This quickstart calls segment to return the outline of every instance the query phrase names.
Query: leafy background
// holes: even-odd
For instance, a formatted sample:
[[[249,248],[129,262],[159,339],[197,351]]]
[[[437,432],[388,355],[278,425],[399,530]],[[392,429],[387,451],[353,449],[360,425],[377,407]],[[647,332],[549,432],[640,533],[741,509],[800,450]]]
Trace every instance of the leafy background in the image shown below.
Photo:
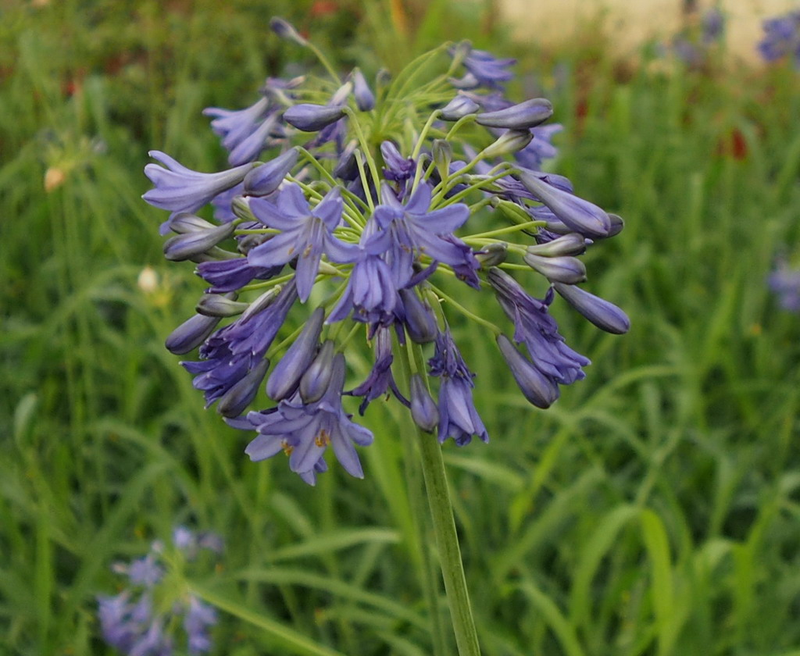
[[[137,556],[178,524],[219,532],[228,544],[222,565],[191,584],[222,611],[214,635],[218,654],[429,655],[432,627],[448,621],[442,593],[440,615],[428,613],[422,590],[433,545],[427,521],[413,513],[421,485],[402,416],[392,404],[373,403],[365,416],[377,442],[364,452],[366,479],[355,481],[335,467],[310,489],[277,460],[253,465],[242,453],[248,437],[229,429],[203,403],[162,340],[191,311],[203,287],[190,270],[162,262],[158,211],[142,203],[147,149],[163,149],[199,171],[222,168],[224,156],[201,111],[205,106],[244,107],[266,75],[293,75],[313,64],[302,50],[279,42],[267,29],[271,15],[288,17],[345,68],[357,61],[372,74],[383,61],[396,71],[409,56],[446,39],[470,38],[477,46],[520,58],[516,97],[545,94],[565,127],[554,169],[572,178],[579,194],[626,218],[626,230],[589,257],[590,289],[626,308],[634,326],[626,337],[605,335],[566,312],[557,317],[571,345],[594,360],[586,380],[565,390],[556,407],[541,412],[525,404],[487,336],[468,324],[454,326],[470,366],[478,373],[476,399],[492,442],[445,450],[468,577],[484,651],[488,655],[712,654],[786,656],[800,653],[800,466],[798,447],[799,317],[780,310],[764,284],[778,254],[792,255],[800,230],[800,76],[787,64],[747,69],[716,48],[701,67],[689,69],[651,49],[624,62],[610,56],[601,38],[590,34],[565,50],[546,52],[507,40],[490,3],[425,3],[338,1],[37,1],[0,7],[0,652],[12,654],[111,654],[98,637],[95,595],[117,589],[114,561]],[[145,265],[158,273],[158,286],[148,292],[136,284]],[[472,303],[475,311],[497,314],[495,302],[488,294]]]

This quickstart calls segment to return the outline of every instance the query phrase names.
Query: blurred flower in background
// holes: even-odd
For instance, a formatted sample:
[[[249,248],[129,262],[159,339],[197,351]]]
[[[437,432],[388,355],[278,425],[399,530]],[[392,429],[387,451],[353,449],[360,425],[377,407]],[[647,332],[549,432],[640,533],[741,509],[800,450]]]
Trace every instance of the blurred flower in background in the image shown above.
[[[777,267],[770,275],[768,279],[768,284],[771,290],[776,294],[779,304],[783,309],[794,312],[800,312],[800,268],[792,268],[784,261],[779,261]]]
[[[174,653],[202,654],[211,651],[212,643],[209,631],[217,621],[216,610],[196,597],[188,588],[184,576],[187,565],[196,563],[204,553],[215,557],[221,555],[225,546],[221,537],[212,533],[196,533],[180,525],[173,532],[171,545],[167,547],[159,541],[154,542],[146,555],[127,563],[115,563],[112,569],[128,578],[128,584],[118,595],[98,595],[98,615],[104,640],[111,646],[129,656],[169,656]]]
[[[765,20],[763,24],[764,36],[757,46],[759,52],[764,59],[769,62],[777,61],[786,55],[791,59],[795,67],[800,69],[800,9],[781,16]]]

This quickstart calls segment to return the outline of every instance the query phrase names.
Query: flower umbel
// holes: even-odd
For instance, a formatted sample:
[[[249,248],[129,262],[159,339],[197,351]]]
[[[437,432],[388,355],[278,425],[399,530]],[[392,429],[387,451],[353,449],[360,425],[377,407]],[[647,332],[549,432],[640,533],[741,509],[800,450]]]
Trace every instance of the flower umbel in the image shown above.
[[[582,379],[589,360],[568,347],[549,309],[563,298],[588,320],[610,333],[624,333],[630,324],[621,309],[575,286],[588,278],[581,254],[622,230],[622,219],[577,196],[569,179],[540,169],[558,153],[551,141],[561,125],[543,125],[554,111],[548,99],[511,100],[504,95],[515,62],[461,43],[429,53],[425,68],[412,61],[410,69],[430,75],[413,85],[379,82],[358,69],[338,73],[313,44],[282,19],[272,20],[272,29],[281,37],[315,53],[325,69],[325,77],[310,75],[288,80],[269,78],[256,101],[243,110],[206,109],[234,168],[216,173],[196,173],[156,150],[146,172],[156,186],[143,197],[154,206],[173,212],[163,227],[176,234],[164,246],[169,260],[196,262],[198,274],[208,285],[194,317],[178,327],[166,341],[171,352],[184,355],[199,346],[199,359],[183,363],[209,406],[214,403],[230,425],[258,433],[245,450],[255,462],[286,453],[290,469],[311,485],[326,468],[330,449],[345,471],[360,479],[364,472],[356,449],[372,443],[373,433],[353,421],[347,396],[359,397],[362,416],[374,399],[393,397],[406,407],[419,429],[463,446],[476,437],[489,440],[473,396],[476,379],[454,340],[459,315],[490,333],[527,401],[543,409],[557,400],[561,387]],[[462,306],[461,295],[491,289],[513,328],[513,342],[502,334],[504,328]],[[360,382],[345,392],[350,352],[368,346],[374,364]],[[185,626],[194,626],[205,617],[202,607],[192,609]],[[545,288],[542,299],[529,295],[524,286],[536,282]],[[213,204],[214,223],[193,214]]]
[[[170,656],[174,653],[202,654],[210,652],[213,646],[210,631],[217,621],[217,611],[191,593],[183,578],[184,570],[204,555],[215,557],[222,553],[223,543],[219,536],[212,533],[197,533],[180,525],[173,531],[172,542],[168,547],[158,541],[153,543],[147,555],[127,563],[115,563],[113,571],[128,576],[128,586],[115,596],[98,595],[98,616],[103,638],[111,646],[129,656]],[[182,624],[183,632],[175,631]]]

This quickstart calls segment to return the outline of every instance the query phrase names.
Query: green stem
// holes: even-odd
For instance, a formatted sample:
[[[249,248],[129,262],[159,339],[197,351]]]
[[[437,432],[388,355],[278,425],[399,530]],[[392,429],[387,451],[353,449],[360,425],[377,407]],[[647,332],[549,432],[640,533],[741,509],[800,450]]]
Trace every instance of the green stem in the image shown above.
[[[436,438],[416,428],[417,441],[420,451],[423,474],[445,588],[459,656],[480,656],[480,648],[467,587],[441,448]],[[413,370],[407,351],[401,350],[401,357],[405,362],[406,370]]]

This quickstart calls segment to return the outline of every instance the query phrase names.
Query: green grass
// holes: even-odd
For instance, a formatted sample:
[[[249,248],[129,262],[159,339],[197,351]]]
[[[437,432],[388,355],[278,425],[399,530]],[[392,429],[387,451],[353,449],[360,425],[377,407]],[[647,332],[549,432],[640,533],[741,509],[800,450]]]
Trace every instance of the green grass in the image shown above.
[[[190,314],[203,285],[185,268],[163,263],[157,227],[163,216],[138,198],[149,187],[141,171],[149,148],[164,149],[196,169],[220,168],[223,154],[200,112],[205,105],[245,106],[262,78],[299,54],[266,36],[267,8],[245,1],[224,12],[211,3],[167,9],[157,2],[111,10],[110,3],[68,3],[9,9],[0,33],[0,583],[0,653],[45,654],[111,653],[98,638],[95,594],[114,591],[119,582],[109,565],[137,555],[179,523],[219,532],[228,543],[223,565],[191,585],[222,612],[215,636],[218,654],[426,655],[448,619],[439,580],[440,617],[431,617],[425,599],[433,553],[431,529],[414,514],[422,481],[401,412],[375,402],[365,416],[377,442],[364,452],[366,479],[358,482],[335,467],[308,488],[279,459],[254,465],[242,454],[248,437],[226,427],[214,411],[205,411],[188,375],[161,345],[172,328]],[[800,244],[800,140],[793,117],[800,115],[800,82],[792,70],[649,73],[646,65],[615,77],[613,61],[590,62],[585,51],[564,53],[565,74],[552,84],[549,60],[522,52],[522,67],[544,81],[564,129],[557,170],[571,177],[579,194],[626,218],[625,232],[587,257],[591,289],[627,309],[634,327],[626,337],[606,336],[562,308],[553,308],[570,344],[593,359],[587,379],[569,388],[550,411],[532,410],[516,389],[488,336],[458,323],[453,331],[477,377],[476,400],[492,442],[445,448],[465,563],[485,655],[676,655],[789,656],[800,651],[800,459],[798,449],[799,317],[780,311],[764,284],[776,254]],[[294,14],[347,64],[374,45],[374,12],[353,36],[351,24]],[[465,16],[442,32],[423,20],[414,50],[461,26],[476,43],[489,40]],[[158,271],[159,288],[147,294],[136,283],[146,264]],[[743,136],[748,154],[741,160],[723,152],[734,130]],[[48,167],[64,171],[64,183],[46,193],[43,180]],[[469,299],[476,312],[498,314],[493,298]],[[356,356],[350,365],[364,371],[368,360]],[[495,52],[520,50],[494,41]]]

